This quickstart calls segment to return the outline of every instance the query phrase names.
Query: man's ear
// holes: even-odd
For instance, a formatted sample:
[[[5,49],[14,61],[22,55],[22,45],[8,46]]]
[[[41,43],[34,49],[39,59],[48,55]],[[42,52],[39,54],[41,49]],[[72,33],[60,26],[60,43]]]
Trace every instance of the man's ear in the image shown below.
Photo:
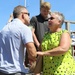
[[[22,18],[24,19],[24,14],[22,14]]]

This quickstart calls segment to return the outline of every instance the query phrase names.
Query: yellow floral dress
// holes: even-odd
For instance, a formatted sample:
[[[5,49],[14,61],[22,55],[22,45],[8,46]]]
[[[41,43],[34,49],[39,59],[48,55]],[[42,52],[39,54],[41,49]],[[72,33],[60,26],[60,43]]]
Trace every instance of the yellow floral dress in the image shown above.
[[[64,54],[57,56],[44,56],[43,59],[43,75],[75,75],[75,62],[73,56],[72,58],[71,49],[72,51],[71,46],[68,51],[69,52],[67,52]],[[59,32],[51,33],[47,33],[45,34],[41,45],[42,47],[42,51],[46,51],[54,48],[58,46],[61,38],[62,33],[69,32],[66,30],[62,30]]]

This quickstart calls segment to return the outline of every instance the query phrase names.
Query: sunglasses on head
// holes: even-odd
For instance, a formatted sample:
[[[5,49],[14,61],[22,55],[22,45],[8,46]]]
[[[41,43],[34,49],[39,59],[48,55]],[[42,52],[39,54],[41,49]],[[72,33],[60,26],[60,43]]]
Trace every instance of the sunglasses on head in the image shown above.
[[[53,17],[49,17],[51,18],[48,18],[48,20],[52,20],[56,18]]]

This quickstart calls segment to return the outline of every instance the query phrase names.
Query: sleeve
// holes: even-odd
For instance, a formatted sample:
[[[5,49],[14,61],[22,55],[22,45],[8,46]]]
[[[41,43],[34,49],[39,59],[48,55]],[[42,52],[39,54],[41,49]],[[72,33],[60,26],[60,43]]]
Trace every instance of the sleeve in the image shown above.
[[[32,17],[30,21],[30,27],[31,25],[34,29],[37,23],[37,21],[36,17]]]
[[[31,42],[33,42],[33,39],[31,29],[28,27],[24,28],[22,30],[22,40],[24,44]]]
[[[67,30],[63,30],[63,33],[67,32],[68,33],[70,32]]]

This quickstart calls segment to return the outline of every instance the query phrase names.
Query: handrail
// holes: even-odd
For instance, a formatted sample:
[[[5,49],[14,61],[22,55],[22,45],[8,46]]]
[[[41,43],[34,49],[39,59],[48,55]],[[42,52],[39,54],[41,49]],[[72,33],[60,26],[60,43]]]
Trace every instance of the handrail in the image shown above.
[[[70,33],[70,24],[75,24],[75,21],[72,21],[66,20],[64,21],[65,25],[65,29],[67,29]]]
[[[75,24],[75,21],[64,20],[66,21],[63,22],[68,22],[74,24]]]

